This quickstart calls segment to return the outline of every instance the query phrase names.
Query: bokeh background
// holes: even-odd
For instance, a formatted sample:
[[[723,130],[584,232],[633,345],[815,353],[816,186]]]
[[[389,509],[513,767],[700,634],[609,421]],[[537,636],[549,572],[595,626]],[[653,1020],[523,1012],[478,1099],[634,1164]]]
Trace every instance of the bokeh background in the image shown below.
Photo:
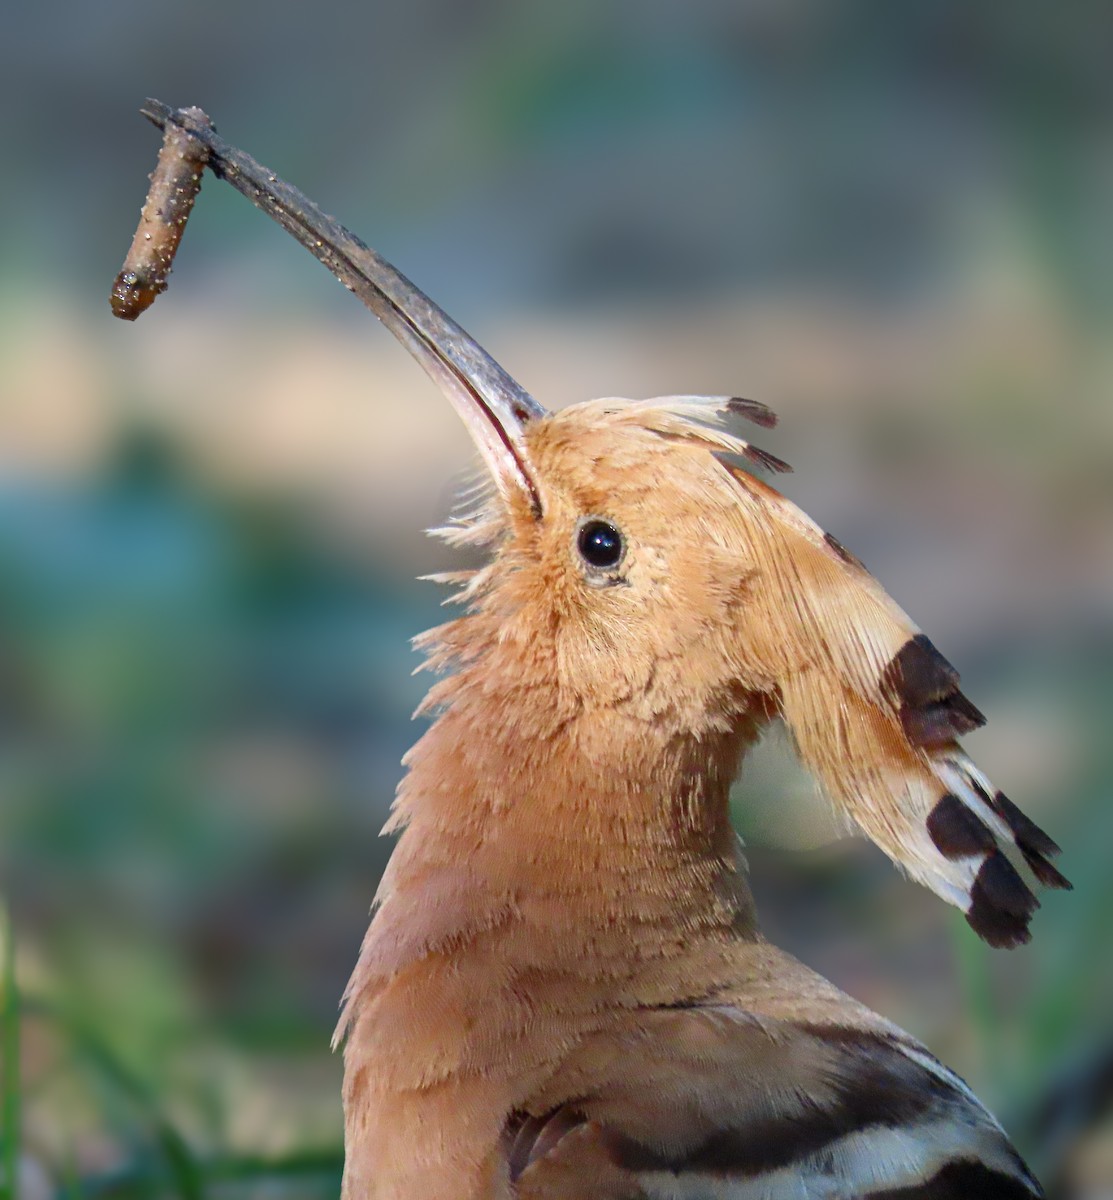
[[[168,294],[133,327],[110,318],[107,292],[130,238],[159,137],[136,113],[144,96],[206,107],[226,136],[296,183],[416,278],[550,407],[601,394],[742,393],[774,406],[783,423],[764,443],[797,467],[785,490],[860,555],[962,671],[967,692],[992,720],[969,743],[980,765],[1061,841],[1074,894],[1047,896],[1028,949],[989,952],[952,912],[857,842],[822,846],[828,827],[784,746],[764,746],[738,793],[737,820],[751,845],[755,888],[770,936],[924,1039],[996,1109],[1058,1198],[1113,1196],[1113,341],[1113,11],[1108,4],[719,0],[534,3],[452,0],[299,5],[58,1],[5,8],[0,61],[0,883],[6,913],[0,1195],[22,1197],[332,1197],[340,1171],[339,1064],[327,1044],[388,845],[378,839],[422,687],[407,639],[438,620],[439,589],[413,577],[461,562],[420,531],[442,520],[473,454],[453,415],[401,349],[303,251],[223,184],[207,181]]]

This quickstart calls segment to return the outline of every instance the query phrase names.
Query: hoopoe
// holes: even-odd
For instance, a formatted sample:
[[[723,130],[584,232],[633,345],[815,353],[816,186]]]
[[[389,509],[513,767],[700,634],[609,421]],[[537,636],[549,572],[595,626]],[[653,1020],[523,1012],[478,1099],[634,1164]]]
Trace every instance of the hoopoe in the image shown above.
[[[184,127],[209,149],[211,167],[281,222],[371,308],[414,355],[458,410],[484,459],[491,486],[476,512],[444,530],[449,541],[485,547],[486,566],[453,576],[462,615],[418,639],[431,669],[442,672],[422,708],[437,717],[409,754],[388,830],[402,833],[382,881],[337,1032],[345,1057],[346,1200],[933,1200],[1037,1198],[1041,1190],[1001,1128],[963,1083],[915,1040],[761,938],[739,842],[728,821],[728,790],[749,747],[778,715],[831,802],[910,874],[959,908],[992,946],[1024,942],[1037,900],[1006,852],[1012,847],[1042,885],[1068,886],[1049,860],[1058,847],[979,772],[957,743],[984,718],[959,690],[957,673],[852,555],[746,466],[782,467],[740,435],[736,422],[774,423],[764,406],[734,398],[593,401],[550,414],[414,285],[305,198],[187,114],[150,105],[155,122]]]

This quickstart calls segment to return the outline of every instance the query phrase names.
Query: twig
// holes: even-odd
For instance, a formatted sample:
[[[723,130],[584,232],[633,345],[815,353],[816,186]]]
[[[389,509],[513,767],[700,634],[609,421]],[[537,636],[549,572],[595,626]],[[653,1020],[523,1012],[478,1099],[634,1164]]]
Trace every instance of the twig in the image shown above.
[[[451,372],[455,387],[463,384],[483,394],[500,394],[522,421],[543,415],[545,410],[451,318],[399,271],[338,222],[321,211],[308,197],[219,136],[200,109],[173,109],[159,101],[149,98],[140,112],[159,128],[177,127],[207,148],[209,168],[257,205],[305,247],[396,334],[427,371],[436,376],[443,370]]]

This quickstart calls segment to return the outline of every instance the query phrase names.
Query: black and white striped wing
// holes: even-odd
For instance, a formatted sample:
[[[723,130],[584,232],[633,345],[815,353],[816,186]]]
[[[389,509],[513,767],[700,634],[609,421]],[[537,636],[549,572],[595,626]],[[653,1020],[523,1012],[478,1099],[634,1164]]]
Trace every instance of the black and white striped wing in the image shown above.
[[[858,1029],[761,1020],[732,1008],[711,1007],[650,1013],[622,1038],[591,1051],[597,1061],[581,1065],[586,1093],[549,1111],[522,1115],[508,1133],[509,1174],[519,1200],[957,1200],[1034,1200],[1043,1192],[998,1124],[960,1080],[909,1038]]]

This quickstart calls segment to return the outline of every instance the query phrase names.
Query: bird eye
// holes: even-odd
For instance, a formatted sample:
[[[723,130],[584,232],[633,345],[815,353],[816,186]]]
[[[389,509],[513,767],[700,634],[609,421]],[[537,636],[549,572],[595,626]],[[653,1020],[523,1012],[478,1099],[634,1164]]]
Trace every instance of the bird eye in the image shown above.
[[[577,536],[577,549],[584,562],[591,568],[598,570],[607,570],[615,568],[621,562],[625,552],[625,544],[622,534],[616,526],[599,518],[588,518],[580,527]]]

